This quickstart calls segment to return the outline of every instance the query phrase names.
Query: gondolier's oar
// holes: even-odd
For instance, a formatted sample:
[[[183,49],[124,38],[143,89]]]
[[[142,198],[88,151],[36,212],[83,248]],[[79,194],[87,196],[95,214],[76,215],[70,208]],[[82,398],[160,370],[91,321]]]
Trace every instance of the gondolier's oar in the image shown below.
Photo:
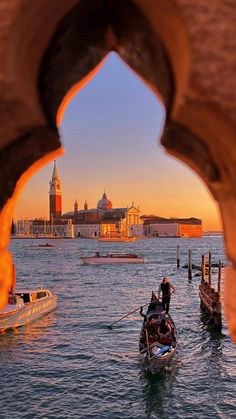
[[[146,327],[145,333],[146,333],[147,349],[147,354],[150,365],[151,371],[153,373],[151,361],[151,358],[150,347],[148,333],[147,329]]]
[[[151,303],[155,303],[155,302],[159,301],[159,298],[157,298],[144,305],[140,306],[136,309],[130,312],[119,319],[112,323],[107,327],[112,328],[113,325],[119,322],[130,315],[138,311],[139,309],[140,311],[140,307],[144,308],[145,307],[151,304]],[[168,295],[170,295],[168,294],[165,295],[161,297],[163,298],[166,297]],[[171,292],[170,294],[172,294],[174,293]]]
[[[130,315],[138,311],[139,309],[140,311],[140,307],[144,307],[143,308],[151,304],[152,303],[159,301],[158,297],[157,299],[154,300],[144,305],[140,306],[136,309],[130,312],[114,322],[107,327],[112,328],[113,325],[119,322]]]

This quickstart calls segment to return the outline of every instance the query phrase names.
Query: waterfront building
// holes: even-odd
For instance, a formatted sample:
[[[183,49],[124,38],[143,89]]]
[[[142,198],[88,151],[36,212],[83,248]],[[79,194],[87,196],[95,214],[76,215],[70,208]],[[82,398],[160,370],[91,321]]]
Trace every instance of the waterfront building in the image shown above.
[[[16,226],[16,235],[26,236],[30,236],[32,233],[32,220],[21,219],[17,221]]]
[[[52,223],[52,222],[47,220],[41,219],[35,219],[33,220],[18,220],[16,224],[16,235],[24,237],[57,237],[74,238],[74,227],[71,220],[62,219]]]
[[[202,237],[202,220],[193,217],[189,218],[166,218],[155,216],[142,216],[143,222],[143,227],[144,235],[148,237],[187,237],[185,238],[194,237]]]

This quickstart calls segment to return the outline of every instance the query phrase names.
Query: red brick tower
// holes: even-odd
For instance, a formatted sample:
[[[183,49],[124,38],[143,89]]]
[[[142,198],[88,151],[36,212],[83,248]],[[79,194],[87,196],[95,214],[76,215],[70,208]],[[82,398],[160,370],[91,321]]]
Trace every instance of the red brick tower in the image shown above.
[[[62,198],[61,181],[59,177],[56,165],[56,161],[54,159],[54,166],[51,180],[50,181],[49,202],[49,217],[51,221],[61,218],[62,212]]]

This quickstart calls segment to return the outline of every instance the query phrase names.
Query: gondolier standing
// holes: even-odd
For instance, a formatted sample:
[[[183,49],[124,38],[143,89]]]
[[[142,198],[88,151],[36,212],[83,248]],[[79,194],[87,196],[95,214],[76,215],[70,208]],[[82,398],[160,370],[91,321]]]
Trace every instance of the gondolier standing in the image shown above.
[[[160,297],[161,291],[162,293],[162,301],[163,311],[164,309],[167,314],[169,311],[170,299],[171,293],[175,293],[175,288],[169,281],[167,277],[164,277],[159,287],[158,292],[158,300]]]

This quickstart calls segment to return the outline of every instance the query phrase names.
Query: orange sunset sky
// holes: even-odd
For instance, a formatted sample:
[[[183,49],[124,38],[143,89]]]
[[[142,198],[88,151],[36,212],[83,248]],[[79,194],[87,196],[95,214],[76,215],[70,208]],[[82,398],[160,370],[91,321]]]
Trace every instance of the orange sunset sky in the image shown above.
[[[114,207],[124,207],[134,202],[140,209],[142,214],[153,214],[166,217],[197,217],[203,219],[203,230],[222,230],[221,223],[216,204],[200,178],[182,163],[167,155],[160,144],[160,138],[165,118],[165,112],[157,98],[121,60],[116,54],[111,53],[105,64],[89,83],[75,95],[66,109],[60,128],[65,154],[56,161],[62,182],[63,198],[63,212],[71,211],[75,200],[78,200],[79,208],[83,209],[84,200],[87,199],[89,208],[94,208],[105,190]],[[48,199],[49,183],[53,166],[53,162],[39,171],[27,184],[19,199],[15,210],[14,219],[43,217],[48,220]]]

